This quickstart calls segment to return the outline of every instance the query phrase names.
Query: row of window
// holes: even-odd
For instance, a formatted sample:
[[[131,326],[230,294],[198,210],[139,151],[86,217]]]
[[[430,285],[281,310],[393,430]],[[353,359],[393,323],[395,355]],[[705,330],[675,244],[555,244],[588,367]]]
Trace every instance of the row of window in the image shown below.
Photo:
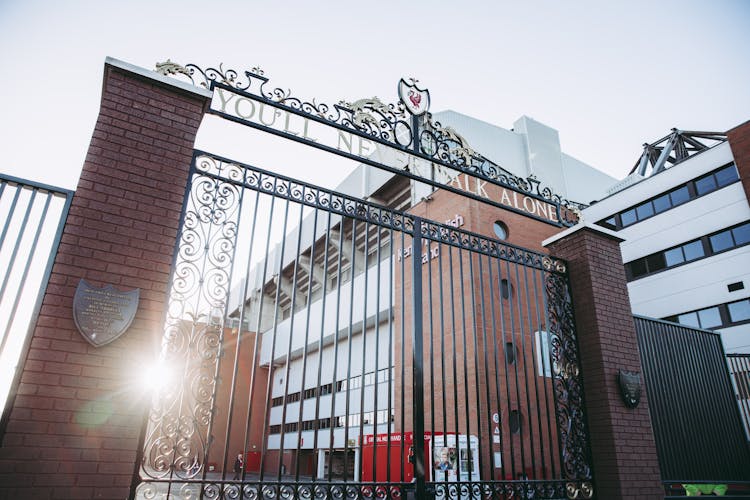
[[[328,429],[332,427],[336,428],[351,427],[357,427],[361,421],[363,425],[384,424],[395,421],[395,417],[393,413],[389,416],[388,410],[382,410],[375,412],[366,412],[363,414],[354,414],[347,416],[341,416],[330,418],[323,418],[316,420],[308,420],[301,422],[301,430],[304,431]],[[284,433],[297,432],[300,427],[298,422],[291,422],[284,425]],[[282,426],[279,424],[269,426],[269,434],[280,434]],[[378,419],[375,423],[373,419]]]
[[[363,376],[356,376],[336,382],[335,390],[339,392],[362,387],[364,381],[364,386],[369,386],[374,385],[377,376],[377,383],[389,382],[389,369],[385,368],[374,372],[369,372]],[[276,397],[272,399],[272,407],[282,406],[286,401],[287,404],[300,401],[300,398],[307,399],[311,399],[333,393],[334,385],[330,383],[317,387],[307,389],[301,392],[297,392],[282,396]],[[394,374],[390,373],[390,379],[392,380]]]
[[[706,308],[663,318],[665,320],[679,323],[688,326],[705,329],[716,329],[729,327],[750,322],[750,298],[729,303],[721,304]]]
[[[692,200],[705,195],[739,180],[738,172],[734,164],[730,163],[712,172],[659,195],[640,204],[622,211],[598,223],[600,225],[617,231]]]
[[[301,422],[301,430],[304,431],[329,429],[332,425],[336,428],[342,428],[348,425],[348,427],[357,427],[360,423],[360,419],[363,419],[363,425],[372,425],[374,416],[377,420],[377,424],[394,422],[395,418],[394,414],[388,415],[388,410],[381,410],[376,412],[367,412],[361,415],[357,414],[346,416],[341,416],[330,418],[323,418],[316,420],[309,420]],[[522,415],[519,410],[515,409],[509,412],[508,419],[508,424],[511,434],[519,434],[522,426]],[[284,425],[284,433],[290,433],[297,432],[300,427],[298,422],[291,422]],[[269,434],[280,434],[282,426],[279,424],[269,426]]]
[[[745,245],[750,244],[750,222],[743,223],[677,246],[635,260],[625,264],[625,268],[628,281],[632,281],[661,271]]]

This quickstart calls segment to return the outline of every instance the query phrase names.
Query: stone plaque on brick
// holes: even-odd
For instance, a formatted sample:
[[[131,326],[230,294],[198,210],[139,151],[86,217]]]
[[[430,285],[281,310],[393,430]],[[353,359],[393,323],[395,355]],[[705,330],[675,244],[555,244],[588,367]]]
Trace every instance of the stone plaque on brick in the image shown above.
[[[129,327],[135,317],[139,301],[140,289],[124,292],[117,290],[111,285],[100,288],[88,284],[85,280],[81,279],[76,290],[73,305],[73,315],[76,326],[85,339],[95,347],[99,347],[112,342],[122,335]]]

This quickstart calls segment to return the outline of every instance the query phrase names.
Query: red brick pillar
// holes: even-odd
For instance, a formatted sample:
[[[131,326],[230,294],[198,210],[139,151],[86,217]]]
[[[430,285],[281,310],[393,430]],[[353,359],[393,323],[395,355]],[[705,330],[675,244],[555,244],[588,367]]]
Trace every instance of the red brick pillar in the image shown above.
[[[748,199],[750,199],[750,120],[726,132],[730,145],[744,190]]]
[[[661,485],[660,471],[643,378],[640,404],[634,409],[627,408],[621,399],[617,376],[620,369],[642,373],[640,356],[619,245],[621,239],[613,232],[587,224],[581,224],[545,241],[552,254],[567,261],[574,307],[592,452],[594,481],[596,498],[609,500],[630,499],[663,499],[664,491]]]
[[[110,58],[106,61],[100,112],[28,352],[20,380],[9,400],[10,412],[0,450],[0,498],[127,498],[133,474],[140,432],[148,402],[147,391],[137,377],[158,354],[169,274],[196,132],[209,101],[208,92]],[[140,302],[134,322],[121,338],[101,348],[92,347],[77,330],[72,316],[74,292],[81,278],[96,286],[112,285],[119,290],[140,289]]]

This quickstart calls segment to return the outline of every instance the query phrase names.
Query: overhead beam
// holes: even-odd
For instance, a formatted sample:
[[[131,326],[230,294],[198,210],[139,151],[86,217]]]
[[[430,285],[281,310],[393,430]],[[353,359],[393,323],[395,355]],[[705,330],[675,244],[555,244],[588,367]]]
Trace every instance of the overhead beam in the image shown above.
[[[316,263],[312,262],[309,256],[304,255],[300,255],[298,259],[299,264],[300,264],[305,272],[309,274],[310,279],[311,283],[313,280],[318,283],[322,285],[325,283],[326,276],[323,267]]]
[[[354,263],[354,275],[364,270],[364,253],[357,250],[355,250],[356,254],[356,260],[352,250],[352,245],[345,242],[342,246],[341,241],[341,234],[340,229],[333,229],[330,231],[331,237],[329,239],[337,249],[350,264]]]
[[[273,278],[274,283],[286,296],[295,301],[295,305],[305,305],[305,297],[297,290],[293,286],[292,281],[288,278],[284,276],[279,277],[276,274]]]

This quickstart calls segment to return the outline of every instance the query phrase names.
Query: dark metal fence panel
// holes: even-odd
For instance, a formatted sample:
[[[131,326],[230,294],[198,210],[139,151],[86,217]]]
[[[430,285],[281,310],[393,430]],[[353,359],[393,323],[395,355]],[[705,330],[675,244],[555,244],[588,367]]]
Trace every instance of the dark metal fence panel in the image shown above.
[[[181,498],[398,498],[413,492],[420,498],[477,497],[592,498],[591,473],[571,302],[563,261],[209,154],[196,151],[176,253],[162,357],[164,375],[145,429],[134,496]]]
[[[666,482],[693,480],[722,481],[740,481],[750,479],[750,452],[739,413],[720,337],[714,333],[667,322],[636,316],[635,321],[652,421],[662,477]]]
[[[49,278],[57,249],[73,195],[71,191],[0,174],[0,402],[5,403],[0,428],[0,439],[4,432],[20,377],[19,361],[25,359],[31,336]]]
[[[750,354],[733,353],[727,355],[727,359],[732,383],[745,430],[747,438],[750,442]]]

